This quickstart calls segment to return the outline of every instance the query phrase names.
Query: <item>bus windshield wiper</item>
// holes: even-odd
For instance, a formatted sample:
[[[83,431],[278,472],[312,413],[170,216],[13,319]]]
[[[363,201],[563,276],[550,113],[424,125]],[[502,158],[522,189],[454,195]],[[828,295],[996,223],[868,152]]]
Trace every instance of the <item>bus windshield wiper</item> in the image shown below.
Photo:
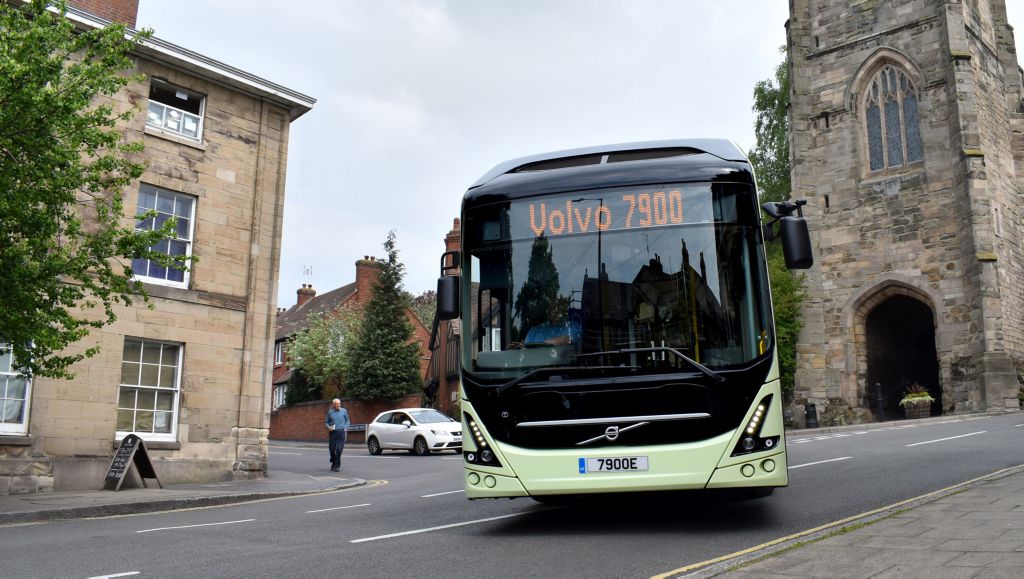
[[[569,372],[590,371],[604,369],[613,369],[620,370],[624,368],[631,369],[635,369],[635,367],[615,366],[582,367],[566,366],[536,368],[515,379],[500,385],[496,388],[497,395],[507,390],[518,386],[527,380],[541,373],[548,372]]]
[[[667,352],[672,354],[683,360],[702,373],[719,383],[723,383],[727,380],[719,374],[683,353],[673,348],[661,346],[663,347],[656,347],[629,348],[580,354],[576,358],[601,356],[606,355],[615,355],[641,353],[658,353]]]

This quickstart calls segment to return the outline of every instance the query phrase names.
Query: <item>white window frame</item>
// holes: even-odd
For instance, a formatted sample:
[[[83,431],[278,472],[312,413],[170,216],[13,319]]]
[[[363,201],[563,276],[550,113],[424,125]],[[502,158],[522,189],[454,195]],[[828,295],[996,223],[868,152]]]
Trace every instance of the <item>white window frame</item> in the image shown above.
[[[275,343],[274,362],[274,366],[281,366],[284,362],[284,340]]]
[[[123,339],[126,346],[129,341],[136,341],[141,344],[139,361],[124,359],[124,350],[122,350],[122,380],[119,385],[115,418],[116,429],[115,440],[121,440],[129,434],[135,434],[146,441],[168,441],[173,442],[177,440],[178,426],[180,411],[181,378],[185,347],[184,343],[139,338],[127,336]],[[118,416],[122,410],[131,410],[137,413],[140,409],[137,404],[130,408],[121,406],[121,388],[161,392],[172,392],[170,432],[165,433],[148,431],[124,430],[117,425]],[[143,362],[146,344],[176,346],[177,350],[176,358],[173,362],[175,370],[173,389],[141,385],[141,374],[143,365],[153,365]],[[139,363],[140,378],[133,384],[123,382],[123,366],[124,362]],[[161,347],[161,358],[157,365],[159,377],[160,370],[169,366],[163,359],[164,351]],[[133,417],[133,429],[135,425],[135,418]]]
[[[146,118],[146,125],[158,131],[193,141],[202,142],[205,113],[206,96],[163,81],[154,77],[151,81],[152,87],[168,91],[174,91],[176,95],[184,96],[184,100],[191,99],[199,99],[199,113],[197,114],[179,108],[170,103],[158,101],[150,97],[147,105]],[[194,122],[194,130],[185,128]]]
[[[272,405],[272,410],[276,410],[284,405],[287,391],[287,384],[280,384],[282,385],[275,386],[274,389]]]
[[[31,399],[32,378],[23,376],[16,368],[16,363],[13,357],[13,352],[7,344],[0,342],[0,350],[9,350],[9,355],[0,359],[7,363],[0,362],[0,420],[4,414],[3,404],[7,399],[7,386],[11,380],[16,380],[21,377],[26,379],[21,421],[17,423],[0,422],[0,435],[24,435],[28,433],[28,427]]]
[[[183,257],[191,257],[193,253],[195,232],[195,218],[197,213],[198,197],[148,184],[142,182],[139,189],[136,214],[140,214],[153,208],[144,208],[139,205],[141,201],[144,190],[148,189],[158,197],[173,197],[175,210],[172,216],[182,218],[184,215],[177,215],[177,198],[188,198],[191,202],[191,207],[188,226],[188,238],[174,237],[169,241],[184,242],[187,246]],[[191,270],[182,271],[182,281],[171,280],[164,278],[141,274],[133,271],[143,260],[147,262],[147,269],[153,265],[151,261],[138,258],[132,260],[133,279],[150,283],[174,287],[185,288],[189,286]],[[146,226],[151,221],[147,219],[143,222],[136,221],[136,230],[145,231],[149,230]],[[159,208],[159,200],[155,205]]]

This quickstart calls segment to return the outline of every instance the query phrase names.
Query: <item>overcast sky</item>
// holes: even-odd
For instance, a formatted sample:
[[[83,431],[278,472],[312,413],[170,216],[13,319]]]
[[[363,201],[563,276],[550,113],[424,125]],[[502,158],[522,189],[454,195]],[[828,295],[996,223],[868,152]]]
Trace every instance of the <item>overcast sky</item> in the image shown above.
[[[139,0],[138,27],[154,28],[155,36],[318,99],[313,109],[291,125],[278,306],[293,306],[297,288],[309,282],[320,294],[355,280],[354,262],[366,255],[382,257],[387,232],[395,229],[400,260],[406,265],[405,289],[414,294],[435,288],[444,236],[451,228],[466,188],[495,164],[514,157],[583,146],[671,138],[712,137],[732,139],[746,152],[754,145],[752,95],[755,82],[773,77],[785,39],[788,0],[182,0]],[[1011,25],[1024,31],[1024,0],[1007,0]]]

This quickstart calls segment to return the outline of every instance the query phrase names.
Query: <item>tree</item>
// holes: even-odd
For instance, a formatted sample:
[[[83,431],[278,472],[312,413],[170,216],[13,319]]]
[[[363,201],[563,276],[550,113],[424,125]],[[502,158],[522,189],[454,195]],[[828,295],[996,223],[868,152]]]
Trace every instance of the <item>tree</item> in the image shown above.
[[[756,146],[749,156],[757,177],[761,202],[786,200],[791,194],[788,115],[790,86],[788,56],[775,69],[775,82],[769,79],[755,83],[753,110],[756,114],[755,128]],[[796,342],[803,325],[800,313],[802,304],[806,297],[803,287],[804,275],[795,275],[786,268],[780,243],[769,243],[767,249],[768,264],[775,318],[775,324],[782,390],[787,397],[792,395],[795,383],[796,361]],[[786,54],[784,46],[781,51]]]
[[[410,304],[408,294],[401,289],[405,266],[399,262],[394,231],[390,231],[384,246],[388,258],[381,263],[381,272],[374,286],[373,295],[366,305],[363,315],[363,322],[350,353],[349,372],[346,388],[348,395],[358,400],[377,399],[394,399],[419,390],[422,386],[419,362],[419,350],[416,344],[410,342],[414,330],[406,316],[406,311]]]
[[[292,405],[303,402],[316,401],[324,399],[322,385],[310,379],[305,373],[298,369],[292,369],[291,375],[288,381],[287,389],[285,395],[285,405]]]
[[[783,62],[776,67],[774,84],[771,79],[760,81],[755,84],[753,110],[756,114],[755,125],[756,146],[749,155],[757,176],[762,202],[787,200],[791,191],[790,173],[789,138],[790,128],[788,115],[790,86],[788,57],[784,46],[780,48],[784,56]]]
[[[514,302],[514,317],[520,318],[519,335],[513,337],[514,340],[525,341],[527,332],[532,327],[547,323],[557,323],[563,321],[559,316],[563,318],[568,307],[568,299],[563,303],[558,302],[560,285],[557,268],[554,263],[552,249],[547,238],[542,235],[534,239],[528,264],[527,278]]]
[[[319,394],[325,397],[339,396],[344,388],[349,371],[350,353],[361,326],[361,312],[351,306],[343,306],[334,312],[318,313],[310,315],[307,327],[294,335],[287,345],[289,364],[293,370],[293,378],[288,386],[291,394],[296,369],[310,382],[318,385]]]
[[[130,159],[142,150],[142,143],[125,143],[115,124],[132,118],[138,111],[115,112],[108,98],[139,77],[125,74],[134,67],[128,52],[148,31],[128,39],[124,25],[114,23],[102,29],[77,31],[65,15],[65,2],[58,0],[52,13],[48,1],[0,2],[0,277],[0,343],[8,344],[26,374],[70,379],[69,366],[96,353],[98,345],[70,354],[65,348],[116,319],[113,308],[118,302],[129,305],[139,296],[148,300],[139,283],[132,281],[131,258],[144,257],[181,270],[188,265],[149,248],[173,234],[173,221],[154,231],[137,231],[123,216],[122,188],[140,177],[145,166]]]
[[[436,291],[432,290],[428,290],[411,299],[411,306],[416,316],[423,324],[428,329],[432,327],[436,315],[437,299]]]

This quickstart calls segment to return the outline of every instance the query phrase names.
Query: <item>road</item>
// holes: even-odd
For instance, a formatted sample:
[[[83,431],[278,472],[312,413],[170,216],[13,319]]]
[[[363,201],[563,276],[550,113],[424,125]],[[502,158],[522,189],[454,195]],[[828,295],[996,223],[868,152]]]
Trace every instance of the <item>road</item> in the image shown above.
[[[939,420],[822,435],[789,435],[790,486],[764,499],[740,500],[727,495],[696,492],[596,500],[565,507],[542,506],[528,499],[467,502],[461,490],[461,458],[449,452],[422,458],[401,453],[370,457],[362,447],[347,448],[340,475],[370,480],[366,486],[345,491],[194,510],[0,528],[0,557],[5,577],[95,577],[130,573],[162,577],[289,577],[304,576],[387,577],[406,575],[421,577],[647,577],[757,545],[930,492],[1024,462],[1019,442],[1024,434],[1024,414]],[[326,449],[273,446],[270,468],[331,477]]]

